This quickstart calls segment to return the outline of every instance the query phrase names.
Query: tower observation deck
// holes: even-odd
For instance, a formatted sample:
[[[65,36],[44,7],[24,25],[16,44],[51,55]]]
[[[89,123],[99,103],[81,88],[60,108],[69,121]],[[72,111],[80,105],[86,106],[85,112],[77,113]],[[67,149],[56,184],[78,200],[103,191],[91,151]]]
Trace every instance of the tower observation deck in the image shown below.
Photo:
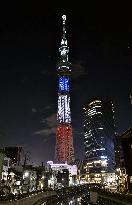
[[[56,139],[55,159],[57,163],[63,163],[68,162],[66,163],[71,164],[73,162],[74,156],[73,139],[72,130],[71,119],[70,100],[70,88],[69,84],[71,71],[71,64],[68,59],[69,48],[67,44],[66,33],[66,27],[65,29],[66,23],[66,15],[62,15],[63,25],[63,34],[60,47],[59,50],[60,56],[60,60],[57,66],[58,82],[58,101],[57,120]]]

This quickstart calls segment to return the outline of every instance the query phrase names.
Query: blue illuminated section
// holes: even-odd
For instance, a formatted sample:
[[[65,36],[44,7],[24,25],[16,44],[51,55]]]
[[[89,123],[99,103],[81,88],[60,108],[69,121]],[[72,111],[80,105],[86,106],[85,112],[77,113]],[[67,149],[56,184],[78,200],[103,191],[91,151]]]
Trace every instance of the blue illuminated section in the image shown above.
[[[64,76],[60,77],[59,78],[59,90],[62,91],[69,91],[69,78]]]

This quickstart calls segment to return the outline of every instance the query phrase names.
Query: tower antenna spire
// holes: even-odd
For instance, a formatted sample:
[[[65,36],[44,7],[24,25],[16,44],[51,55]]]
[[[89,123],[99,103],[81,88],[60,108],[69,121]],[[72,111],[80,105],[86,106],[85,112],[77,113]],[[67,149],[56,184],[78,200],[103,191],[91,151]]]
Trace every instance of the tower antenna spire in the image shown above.
[[[63,38],[65,41],[66,37],[66,31],[65,27],[66,23],[66,15],[64,15],[62,16],[63,24]]]
[[[68,62],[68,57],[69,47],[67,46],[66,31],[65,27],[66,25],[66,15],[62,15],[63,29],[63,37],[62,35],[61,45],[59,49],[61,60],[60,58],[61,62]]]

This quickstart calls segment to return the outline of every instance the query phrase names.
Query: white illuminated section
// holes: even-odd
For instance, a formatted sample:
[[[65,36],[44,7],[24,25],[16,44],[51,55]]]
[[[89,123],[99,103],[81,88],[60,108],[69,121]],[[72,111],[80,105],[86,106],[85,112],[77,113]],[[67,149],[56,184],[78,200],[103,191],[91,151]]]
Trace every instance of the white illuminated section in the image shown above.
[[[58,116],[57,116],[59,123],[71,123],[71,119],[70,106],[70,97],[66,95],[59,95],[58,100]]]
[[[61,44],[61,45],[67,45],[67,40],[62,39]],[[65,46],[63,46],[63,47],[64,47]],[[67,47],[66,46],[66,48],[67,48]],[[59,50],[60,50],[60,49],[59,48]]]
[[[106,167],[107,167],[107,163],[108,165],[107,160],[102,160],[101,162],[101,166]]]
[[[97,149],[99,148],[92,150],[94,151],[105,150],[105,148],[103,148]],[[102,156],[101,157],[102,159]]]
[[[64,47],[62,51],[61,50],[61,55],[66,55],[67,51]]]
[[[99,158],[103,159],[107,159],[107,156],[102,156]]]
[[[102,114],[102,112],[98,111],[94,108],[93,108],[89,110],[88,110],[87,114],[88,112],[88,116],[92,116],[98,114]]]
[[[64,15],[62,16],[63,22],[64,25],[66,20],[66,15]]]
[[[91,105],[95,104],[95,106],[98,102],[100,105],[101,101],[99,100],[95,100],[90,103],[88,104]]]

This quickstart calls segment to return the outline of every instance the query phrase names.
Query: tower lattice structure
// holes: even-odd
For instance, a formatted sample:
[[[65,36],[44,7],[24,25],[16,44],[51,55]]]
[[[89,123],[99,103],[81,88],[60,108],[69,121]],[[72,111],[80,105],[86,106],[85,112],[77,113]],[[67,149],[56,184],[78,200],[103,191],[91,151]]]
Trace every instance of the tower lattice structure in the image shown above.
[[[71,64],[68,59],[69,48],[67,44],[66,33],[65,24],[66,26],[66,16],[64,15],[62,16],[63,24],[63,36],[61,41],[61,45],[59,49],[60,56],[60,60],[57,66],[58,82],[59,86],[58,89],[58,103],[57,120],[56,139],[56,145],[55,156],[56,162],[60,163],[64,163],[66,162],[69,164],[73,163],[74,157],[73,139],[72,130],[71,120],[70,101],[70,92],[69,83],[71,71]]]

